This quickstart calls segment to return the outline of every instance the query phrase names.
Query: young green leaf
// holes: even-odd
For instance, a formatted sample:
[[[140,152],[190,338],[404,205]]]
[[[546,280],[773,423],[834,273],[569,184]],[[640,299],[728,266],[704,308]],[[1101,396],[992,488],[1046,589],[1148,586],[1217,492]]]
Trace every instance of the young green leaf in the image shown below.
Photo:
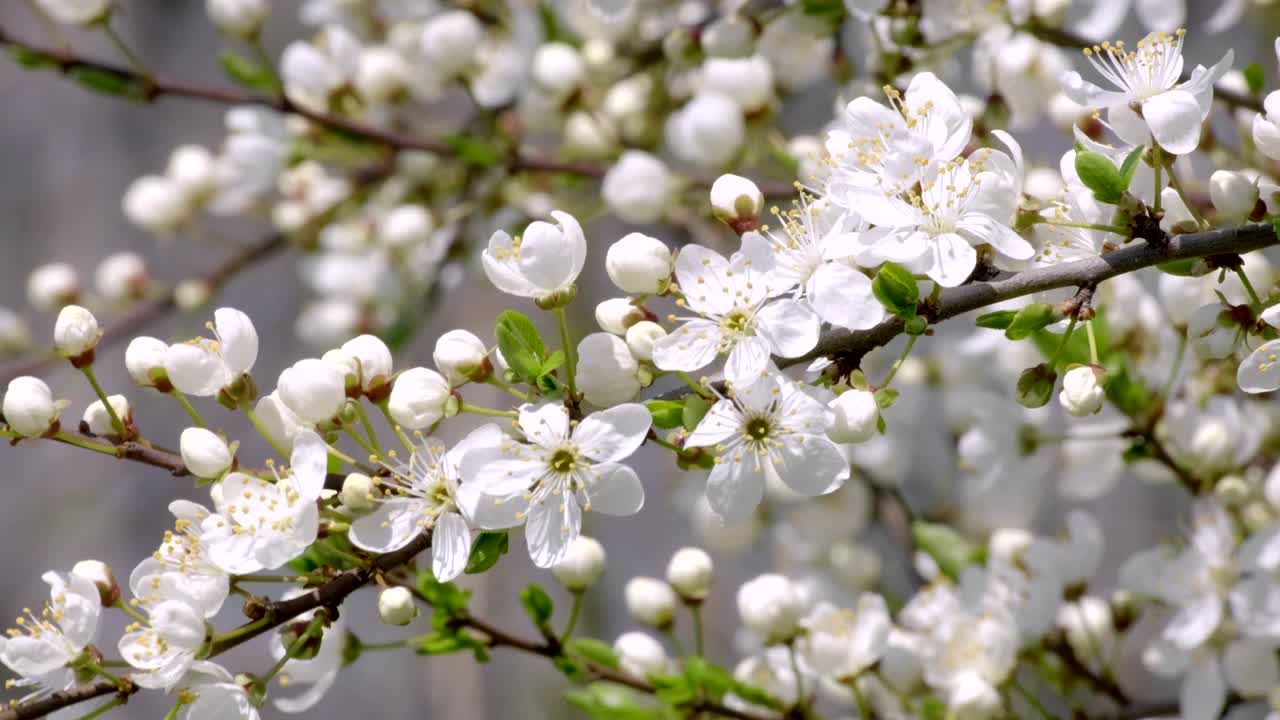
[[[1018,311],[1014,310],[1004,310],[984,314],[976,318],[975,322],[978,327],[1003,330],[1008,328],[1016,315]]]
[[[1134,174],[1143,154],[1145,151],[1145,146],[1137,146],[1126,157],[1121,166],[1120,173],[1126,190],[1129,188]]]
[[[579,656],[595,664],[612,669],[618,669],[620,665],[619,657],[610,645],[594,638],[586,637],[578,637],[568,641],[565,646],[566,651],[570,654]]]
[[[974,545],[949,526],[943,524],[917,521],[911,525],[912,536],[916,545],[933,559],[943,573],[953,580],[958,580],[964,568],[972,563],[977,551]]]
[[[509,546],[509,537],[506,531],[491,531],[482,533],[474,540],[465,573],[470,574],[478,574],[486,571],[493,567],[508,550]]]
[[[549,627],[549,623],[554,611],[553,602],[548,594],[538,584],[530,584],[525,590],[521,592],[520,599],[523,606],[535,625],[541,629]]]
[[[219,55],[219,61],[226,75],[233,81],[246,88],[262,92],[270,92],[275,90],[275,81],[273,73],[270,69],[244,57],[229,49],[224,49]]]
[[[1265,73],[1263,67],[1256,62],[1247,66],[1242,70],[1249,89],[1250,93],[1255,94],[1260,94],[1265,87]]]
[[[682,422],[685,428],[691,432],[696,428],[711,407],[711,402],[699,395],[694,394],[687,397],[684,402],[682,417]]]
[[[529,318],[520,313],[508,310],[498,316],[495,328],[495,334],[501,354],[511,369],[524,381],[533,384],[543,375],[542,368],[547,357],[546,346],[536,327]]]
[[[914,318],[919,295],[919,290],[914,276],[902,266],[887,261],[880,268],[872,284],[873,293],[889,312],[905,319]]]
[[[1021,340],[1031,336],[1034,332],[1041,329],[1062,319],[1054,307],[1046,303],[1033,303],[1018,310],[1011,320],[1005,331],[1006,337],[1011,340]]]
[[[1077,151],[1075,157],[1075,167],[1081,182],[1093,192],[1096,199],[1107,204],[1117,204],[1127,189],[1127,184],[1122,175],[1109,158],[1101,154],[1089,151]]]
[[[645,404],[653,419],[653,425],[660,429],[673,429],[681,426],[683,422],[683,415],[685,408],[684,403],[664,400],[649,400]]]

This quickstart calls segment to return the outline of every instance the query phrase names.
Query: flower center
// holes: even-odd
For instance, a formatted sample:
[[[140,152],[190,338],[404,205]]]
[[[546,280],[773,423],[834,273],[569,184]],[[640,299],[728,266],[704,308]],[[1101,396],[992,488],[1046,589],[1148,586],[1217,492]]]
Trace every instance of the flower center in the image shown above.
[[[548,464],[552,471],[558,474],[567,474],[572,472],[576,466],[576,456],[572,451],[565,449],[561,449],[554,452],[550,459]]]
[[[720,326],[726,333],[736,336],[746,334],[751,328],[751,318],[749,314],[743,310],[739,309],[734,309],[727,314],[721,319]]]
[[[758,417],[749,420],[746,424],[745,429],[746,436],[752,440],[759,441],[766,439],[771,434],[771,424],[768,418],[764,417]]]

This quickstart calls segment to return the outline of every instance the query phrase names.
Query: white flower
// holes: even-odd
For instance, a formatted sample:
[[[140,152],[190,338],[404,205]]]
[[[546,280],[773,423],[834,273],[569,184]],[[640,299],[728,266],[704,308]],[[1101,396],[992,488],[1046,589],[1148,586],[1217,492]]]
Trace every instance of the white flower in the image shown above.
[[[233,308],[218,308],[214,314],[214,322],[210,327],[215,335],[215,340],[199,337],[190,342],[170,345],[166,352],[164,366],[169,380],[180,392],[201,397],[213,396],[251,370],[258,356],[258,337],[252,322],[246,314]]]
[[[860,443],[871,439],[876,432],[880,415],[879,405],[873,393],[867,390],[851,389],[837,396],[826,406],[833,412],[833,421],[826,431],[828,437],[833,441],[839,443]]]
[[[117,432],[112,422],[111,416],[101,400],[97,400],[87,406],[82,416],[82,422],[92,434],[105,437],[117,437]],[[124,395],[116,394],[107,397],[112,409],[127,429],[132,419],[130,403]]]
[[[130,252],[117,252],[106,257],[98,265],[95,271],[95,286],[100,294],[111,302],[120,303],[140,297],[147,289],[149,278],[145,262],[141,256]]]
[[[1262,344],[1240,363],[1237,373],[1237,384],[1247,393],[1259,393],[1270,392],[1280,387],[1280,371],[1275,371],[1275,365],[1280,353],[1280,340],[1273,340]],[[1267,320],[1268,313],[1275,315],[1273,308],[1263,312],[1263,319]]]
[[[595,159],[602,159],[613,154],[617,145],[616,131],[608,119],[597,114],[582,110],[570,112],[564,123],[564,149],[578,156]],[[539,212],[525,211],[529,214],[542,214]]]
[[[361,388],[365,393],[373,392],[391,382],[393,362],[390,349],[379,337],[365,334],[356,337],[342,344],[341,350],[357,361],[359,372],[358,376]]]
[[[217,162],[210,150],[198,145],[181,145],[172,150],[166,169],[166,177],[176,185],[189,207],[193,209],[199,207],[217,187]]]
[[[892,625],[887,607],[882,597],[874,592],[860,595],[856,609],[842,609],[826,602],[820,603],[800,622],[808,631],[801,645],[801,655],[818,674],[848,682],[879,661],[886,650]]]
[[[103,606],[111,606],[120,599],[121,593],[118,583],[110,566],[103,562],[95,560],[84,560],[78,562],[72,567],[71,574],[90,580],[98,590]]]
[[[647,633],[636,631],[632,631],[620,635],[613,645],[613,650],[618,656],[622,670],[635,677],[647,677],[653,673],[663,673],[669,671],[670,661],[661,643]]]
[[[380,242],[390,248],[407,250],[415,247],[424,245],[430,241],[435,228],[435,223],[428,211],[419,205],[400,205],[389,210],[378,220],[377,235]]]
[[[743,112],[748,114],[757,112],[767,106],[773,96],[773,74],[771,64],[760,54],[742,58],[710,57],[705,60],[698,72],[698,86],[700,91],[717,93],[727,96],[737,103]]]
[[[343,506],[353,514],[363,514],[375,508],[374,502],[376,498],[374,481],[369,476],[362,473],[354,472],[348,474],[344,480],[338,497]]]
[[[514,239],[504,231],[494,232],[482,257],[484,269],[490,281],[501,291],[517,296],[538,299],[569,289],[580,273],[585,262],[587,246],[581,227],[574,217],[561,211],[553,211],[551,215],[559,225],[536,221],[530,224],[522,236]]]
[[[208,631],[205,620],[198,605],[193,605],[182,595],[172,595],[149,607],[146,627],[123,634],[117,644],[122,658],[138,671],[129,676],[142,687],[169,690],[181,681],[205,643]]]
[[[288,473],[278,477],[274,483],[239,472],[230,473],[217,485],[222,495],[222,512],[203,518],[200,542],[206,547],[211,561],[228,573],[242,574],[278,568],[297,556],[315,540],[319,525],[319,512],[316,501],[325,483],[328,449],[320,436],[311,431],[303,431],[295,440]]]
[[[445,333],[437,339],[433,352],[433,360],[437,368],[448,380],[452,386],[458,386],[474,379],[483,379],[483,375],[488,374],[487,363],[488,350],[482,340],[472,333],[461,329],[456,329]]]
[[[345,373],[343,367],[333,362],[320,359],[309,358],[300,360],[281,372],[277,382],[278,397],[297,417],[302,423],[314,425],[328,421],[338,414],[346,400]]]
[[[708,194],[713,212],[716,216],[727,223],[742,223],[755,220],[762,211],[764,202],[763,194],[755,183],[747,178],[731,174],[721,174],[713,183]]]
[[[206,619],[216,615],[229,595],[230,585],[229,574],[215,565],[209,556],[209,547],[201,540],[201,523],[213,513],[199,504],[184,500],[177,500],[169,504],[169,510],[176,517],[173,530],[165,533],[164,540],[157,550],[135,567],[130,576],[129,585],[134,598],[145,608],[176,596],[182,596]]]
[[[802,599],[793,582],[784,576],[768,572],[743,584],[737,592],[737,609],[744,626],[761,636],[769,643],[781,642],[790,638],[796,633],[804,610]]]
[[[671,173],[661,159],[644,151],[626,150],[609,169],[601,182],[601,196],[612,212],[626,222],[637,224],[657,222],[663,217],[668,206],[673,185]]]
[[[918,191],[913,188],[901,193],[887,188],[852,188],[845,195],[864,219],[877,227],[862,234],[861,242],[868,248],[857,257],[862,264],[890,261],[903,263],[945,287],[956,287],[972,273],[977,263],[976,245],[989,244],[1006,258],[1017,261],[1030,259],[1034,253],[1032,246],[1007,225],[1012,218],[1021,178],[1020,154],[1013,158],[1001,152],[984,148],[963,159],[951,161],[926,178]],[[996,130],[996,136],[1007,140],[1015,154],[1021,151],[1011,137]]]
[[[168,235],[182,227],[191,216],[191,208],[188,197],[179,183],[165,176],[146,175],[133,180],[122,198],[122,208],[125,215],[135,226],[159,235]]]
[[[1061,405],[1073,416],[1080,417],[1096,413],[1101,409],[1105,397],[1099,369],[1092,366],[1078,366],[1068,371],[1063,377],[1063,385],[1058,397]]]
[[[106,17],[112,8],[112,0],[38,0],[38,4],[41,10],[59,23],[88,26]]]
[[[1063,74],[1062,81],[1066,95],[1077,103],[1089,107],[1106,109],[1108,122],[1118,136],[1130,145],[1148,145],[1153,138],[1164,149],[1176,155],[1188,154],[1198,147],[1202,123],[1211,109],[1214,83],[1224,75],[1233,62],[1234,52],[1230,50],[1210,70],[1198,65],[1186,82],[1180,82],[1184,63],[1182,49],[1185,31],[1178,30],[1171,35],[1165,32],[1153,33],[1138,42],[1136,50],[1128,50],[1120,43],[1106,43],[1083,50],[1091,63],[1117,89],[1107,90],[1083,79],[1079,73],[1073,71]]]
[[[66,304],[74,302],[80,291],[79,284],[75,270],[67,263],[47,263],[36,268],[29,274],[26,289],[28,302],[36,309],[43,312],[51,312]]]
[[[743,236],[743,253],[774,267],[771,278],[777,290],[795,288],[794,297],[806,300],[822,320],[837,326],[853,329],[868,329],[884,319],[885,309],[872,293],[872,281],[850,263],[850,259],[864,248],[858,238],[865,225],[856,215],[836,207],[825,201],[813,202],[804,195],[792,211],[776,214],[782,226],[782,234],[767,230],[763,233],[749,232]]]
[[[581,535],[571,543],[565,557],[550,568],[553,575],[570,592],[581,592],[593,586],[605,570],[607,557],[604,547],[595,539]]]
[[[443,76],[453,75],[470,66],[475,60],[485,36],[484,28],[475,16],[465,10],[453,9],[434,15],[423,24],[420,49],[426,62]]]
[[[541,88],[558,97],[566,96],[582,83],[586,73],[586,68],[581,55],[573,46],[558,42],[549,42],[539,46],[532,59],[531,72],[532,78]]]
[[[409,83],[413,71],[404,57],[393,48],[381,46],[363,48],[360,53],[353,84],[357,91],[363,98],[372,103],[391,103],[401,96]]]
[[[227,134],[216,167],[217,190],[208,203],[209,211],[216,214],[233,214],[245,211],[274,189],[286,159],[288,134],[283,116],[265,108],[240,106],[228,110],[225,119]]]
[[[627,293],[655,293],[660,291],[671,275],[673,263],[671,251],[665,244],[655,238],[639,233],[630,233],[611,245],[606,254],[606,270],[610,278],[618,288]]]
[[[709,594],[714,575],[714,566],[711,558],[704,550],[694,547],[687,547],[677,550],[672,556],[667,567],[666,579],[673,589],[683,598],[691,600],[702,600]]]
[[[791,382],[767,376],[753,384],[734,387],[732,396],[719,401],[711,408],[686,441],[686,447],[714,447],[717,457],[707,484],[707,498],[712,508],[729,523],[746,519],[760,502],[767,480],[771,477],[804,496],[814,496],[835,490],[849,477],[849,465],[835,444],[825,436],[825,431],[831,422],[831,414],[820,403]]]
[[[200,660],[192,663],[187,672],[182,689],[186,694],[193,696],[194,700],[180,709],[177,720],[260,720],[260,715],[244,688],[227,670],[212,662]],[[277,705],[282,701],[276,700]]]
[[[2,409],[5,421],[11,429],[26,437],[37,437],[49,431],[57,420],[59,413],[59,404],[55,402],[50,389],[42,380],[31,376],[21,376],[10,381],[4,396]]]
[[[624,591],[625,602],[629,613],[635,621],[660,629],[669,627],[673,619],[674,613],[679,601],[673,589],[666,583],[656,578],[640,576],[632,578],[627,582]]]
[[[300,40],[288,45],[282,53],[279,69],[287,93],[292,100],[313,110],[324,111],[332,94],[354,80],[358,67],[361,45],[360,41],[346,29],[335,25],[325,27],[316,46]]]
[[[380,620],[385,624],[396,626],[403,626],[409,624],[419,613],[411,591],[401,586],[391,586],[383,589],[378,595],[377,606]]]
[[[704,91],[697,95],[681,109],[670,115],[666,128],[667,143],[675,154],[683,160],[705,167],[718,167],[727,164],[738,152],[745,140],[745,126],[740,108],[734,100],[722,94]]]
[[[598,304],[595,310],[595,317],[600,328],[606,332],[618,336],[624,336],[628,327],[646,318],[645,312],[634,304],[630,298],[626,297],[608,299]]]
[[[847,105],[843,116],[837,118],[835,128],[828,132],[825,143],[834,165],[827,187],[831,202],[855,211],[860,210],[858,201],[846,195],[851,188],[880,186],[888,193],[898,193],[923,180],[934,168],[958,158],[971,138],[972,121],[954,93],[931,72],[922,72],[913,77],[903,97],[894,89],[887,90],[892,107],[887,107],[865,96],[856,98]]]
[[[639,511],[644,503],[644,490],[635,471],[619,462],[632,454],[644,440],[651,426],[651,415],[642,404],[623,404],[589,415],[570,430],[569,414],[562,404],[522,405],[517,424],[529,444],[507,443],[498,459],[474,463],[479,466],[468,472],[464,463],[465,482],[459,494],[468,516],[486,529],[501,529],[525,522],[528,550],[536,566],[546,568],[561,560],[580,531],[582,510],[595,510],[611,515],[629,516]]]
[[[79,305],[68,305],[63,307],[59,313],[54,330],[54,341],[56,350],[65,357],[75,359],[93,350],[102,336],[101,327],[92,312]]]
[[[270,435],[286,449],[292,448],[296,436],[305,429],[302,421],[286,404],[281,401],[278,390],[258,399],[254,407],[254,411]]]
[[[730,260],[697,244],[682,249],[676,263],[676,275],[686,307],[704,317],[690,319],[669,335],[656,342],[654,349],[654,364],[662,370],[696,371],[711,363],[718,355],[728,354],[724,377],[733,384],[748,384],[759,378],[769,366],[770,356],[797,357],[811,350],[817,343],[820,327],[820,319],[807,304],[786,298],[769,302],[771,297],[786,289],[772,286],[771,267],[743,253],[735,253]]]
[[[32,340],[30,329],[26,321],[14,311],[8,308],[0,307],[0,353],[11,354],[23,352],[31,348]]]
[[[234,459],[232,453],[225,440],[220,436],[204,428],[198,427],[188,427],[180,434],[180,451],[184,464],[197,478],[218,478],[229,469]]]
[[[652,363],[654,349],[657,341],[666,336],[666,331],[656,323],[646,320],[634,324],[627,328],[625,337],[626,345],[636,360]]]
[[[1243,223],[1253,213],[1259,197],[1257,182],[1249,179],[1244,173],[1218,170],[1210,176],[1210,197],[1217,212],[1219,221],[1223,223]]]
[[[438,373],[426,368],[417,367],[404,371],[397,377],[390,394],[388,409],[396,423],[408,429],[421,429],[429,427],[444,417],[446,406],[451,396],[451,392],[448,381]]]
[[[1245,465],[1258,451],[1264,430],[1254,409],[1229,396],[1213,395],[1201,406],[1196,403],[1186,401],[1172,402],[1166,412],[1164,420],[1173,454],[1189,466],[1209,472],[1222,472]]]
[[[1232,355],[1237,347],[1244,339],[1244,332],[1229,308],[1219,302],[1214,301],[1197,309],[1188,320],[1187,335],[1192,347],[1200,357],[1208,359],[1220,359]],[[1260,366],[1260,372],[1266,371]]]
[[[578,344],[577,387],[591,404],[600,407],[610,407],[633,400],[642,388],[637,375],[639,366],[623,339],[611,333],[601,332],[588,335]]]
[[[307,686],[300,694],[292,697],[275,697],[272,701],[273,706],[281,712],[291,714],[302,714],[312,709],[334,685],[344,664],[345,650],[348,635],[344,620],[340,617],[328,624],[319,640],[320,644],[313,657],[307,659],[291,658],[285,664],[281,672],[282,678],[287,678],[290,687]],[[278,660],[286,655],[285,633],[277,632],[270,634],[269,649],[272,657]],[[287,600],[306,594],[312,590],[295,587],[284,594],[282,599]],[[310,624],[316,613],[312,611],[296,617],[294,623]]]
[[[377,553],[387,553],[402,548],[425,530],[432,529],[432,571],[437,580],[446,582],[458,576],[465,568],[471,552],[472,539],[469,523],[460,506],[458,494],[463,458],[470,452],[496,454],[506,437],[497,425],[487,424],[473,431],[448,451],[432,441],[424,440],[414,450],[408,461],[391,469],[391,475],[379,479],[384,495],[372,512],[353,521],[349,534],[350,541],[358,547]]]
[[[50,692],[69,689],[76,684],[75,674],[66,666],[79,657],[96,635],[102,608],[99,591],[92,581],[83,576],[49,571],[41,576],[50,587],[50,598],[38,616],[28,610],[16,622],[17,626],[0,637],[0,661],[19,678],[14,685],[37,688],[26,699],[41,698]]]
[[[1259,152],[1272,159],[1280,159],[1280,91],[1273,91],[1266,96],[1263,105],[1265,112],[1253,115],[1251,134],[1255,145]]]
[[[206,11],[213,23],[223,32],[236,38],[247,39],[255,37],[269,13],[269,6],[266,0],[206,0]]]

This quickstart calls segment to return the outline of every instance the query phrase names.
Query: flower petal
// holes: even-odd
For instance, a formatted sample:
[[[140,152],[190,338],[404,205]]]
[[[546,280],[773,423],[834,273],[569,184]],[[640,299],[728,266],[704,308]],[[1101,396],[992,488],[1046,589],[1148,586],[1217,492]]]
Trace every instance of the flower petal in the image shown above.
[[[821,321],[814,309],[806,302],[793,300],[777,300],[765,305],[756,315],[757,333],[768,341],[772,353],[787,358],[799,357],[813,349],[818,341],[821,325]]]
[[[935,237],[926,257],[927,263],[924,272],[932,279],[944,288],[957,287],[972,274],[977,262],[977,254],[973,247],[959,235],[954,233],[945,233]]]
[[[531,560],[538,567],[547,569],[563,559],[573,541],[579,536],[581,523],[581,512],[575,497],[569,493],[561,493],[530,505],[526,527],[526,541]]]
[[[529,504],[524,491],[503,496],[486,494],[472,483],[464,483],[457,492],[457,504],[470,524],[480,529],[493,530],[515,527],[523,523]]]
[[[824,436],[800,434],[794,434],[782,438],[780,447],[771,457],[773,467],[785,484],[802,495],[813,496],[833,491],[848,479],[850,471],[849,463],[836,445]]]
[[[169,346],[165,354],[165,370],[170,381],[177,389],[185,394],[201,397],[212,396],[231,379],[221,357],[206,344],[194,344],[180,343]]]
[[[352,544],[362,549],[378,553],[390,552],[401,548],[421,532],[424,526],[426,502],[416,498],[393,497],[385,501],[369,514],[356,518],[351,524],[348,537]]]
[[[214,321],[220,344],[222,359],[233,376],[250,371],[256,361],[258,353],[258,336],[255,328],[249,317],[241,311],[233,308],[218,308],[214,314]]]
[[[674,371],[693,371],[698,370],[712,363],[718,355],[718,344],[720,336],[719,326],[715,323],[707,320],[691,320],[678,328],[673,332],[657,340],[653,350],[654,364],[658,369]]]
[[[432,538],[433,574],[439,582],[448,582],[461,574],[466,567],[469,559],[472,543],[471,533],[466,521],[459,513],[447,512],[439,515],[435,523]]]
[[[1237,384],[1247,393],[1261,393],[1270,392],[1280,388],[1280,366],[1277,366],[1277,361],[1280,357],[1280,340],[1272,340],[1261,345],[1240,363],[1237,373]]]
[[[732,308],[734,299],[728,293],[722,292],[724,280],[729,263],[722,255],[700,245],[687,245],[681,249],[675,263],[675,274],[680,288],[690,309],[700,314],[723,314]]]
[[[870,280],[861,272],[841,262],[828,262],[822,264],[814,273],[809,282],[809,299],[821,319],[833,325],[851,329],[866,329],[874,326],[885,318],[885,310],[872,293]]]
[[[727,452],[710,472],[706,492],[706,498],[711,509],[727,524],[735,523],[746,519],[751,516],[762,499],[765,486],[765,479],[762,466],[758,465],[754,457],[735,461]]]
[[[1147,99],[1142,105],[1143,116],[1155,139],[1165,150],[1177,155],[1185,155],[1195,150],[1199,143],[1204,114],[1194,95],[1184,90],[1171,90]]]
[[[549,448],[558,446],[569,437],[569,415],[564,405],[558,402],[547,402],[538,405],[528,404],[521,406],[519,410],[518,426],[527,439],[540,447]]]
[[[705,415],[686,440],[685,447],[707,447],[719,444],[742,430],[743,419],[732,401],[727,399],[718,401]]]
[[[615,462],[630,456],[643,442],[651,427],[652,417],[646,407],[637,403],[626,403],[589,415],[581,421],[572,434],[572,440],[582,453],[596,462]]]
[[[1226,686],[1215,654],[1205,654],[1194,662],[1184,678],[1180,693],[1180,706],[1182,720],[1214,720],[1220,716],[1226,699]]]
[[[327,473],[328,447],[322,438],[315,432],[308,429],[301,432],[296,436],[290,457],[290,468],[297,483],[301,498],[308,501],[317,499],[324,488]]]
[[[589,510],[615,516],[628,516],[636,514],[643,507],[645,498],[643,487],[635,471],[628,466],[617,463],[603,463],[593,467],[581,476],[585,488]]]

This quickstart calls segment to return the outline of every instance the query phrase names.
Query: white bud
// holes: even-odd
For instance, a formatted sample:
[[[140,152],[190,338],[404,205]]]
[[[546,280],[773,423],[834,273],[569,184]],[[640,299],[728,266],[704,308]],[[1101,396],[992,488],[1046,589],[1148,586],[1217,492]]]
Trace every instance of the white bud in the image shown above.
[[[719,93],[701,92],[677,112],[669,117],[666,130],[667,141],[676,155],[686,161],[705,167],[719,167],[729,162],[739,151],[745,139],[746,130],[741,110],[733,100]]]
[[[487,348],[481,339],[471,332],[456,328],[440,336],[435,345],[433,353],[433,360],[437,368],[448,380],[451,385],[458,386],[472,379],[481,380],[488,372],[486,363],[487,355]]]
[[[630,233],[611,245],[606,254],[606,271],[616,286],[628,293],[655,293],[661,291],[670,278],[674,261],[670,250],[665,244],[655,238],[639,233]]]
[[[617,142],[616,133],[606,117],[579,110],[571,113],[566,119],[564,127],[564,140],[566,148],[588,158],[601,158],[609,155],[613,152]]]
[[[1016,565],[1022,563],[1026,553],[1032,545],[1036,538],[1031,532],[1021,528],[998,528],[991,535],[987,544],[989,556]]]
[[[76,563],[71,570],[71,575],[87,580],[95,585],[99,591],[102,604],[107,607],[113,606],[121,598],[121,589],[109,565],[103,562],[95,560],[84,560]]]
[[[404,93],[412,71],[401,54],[392,48],[383,46],[372,46],[361,49],[354,82],[355,88],[362,98],[373,103],[379,104],[392,102]]]
[[[258,34],[269,12],[268,0],[206,0],[206,10],[211,20],[222,32],[239,39],[251,39]]]
[[[191,311],[199,309],[208,304],[211,298],[211,288],[205,280],[196,278],[181,280],[174,289],[174,302],[181,309],[185,311]]]
[[[1228,223],[1240,223],[1245,221],[1254,211],[1259,195],[1257,184],[1242,173],[1223,170],[1217,170],[1210,176],[1210,197],[1221,221]]]
[[[54,342],[56,350],[65,357],[76,358],[94,349],[102,335],[102,331],[96,318],[90,311],[80,305],[66,305],[60,312],[56,321],[54,331]]]
[[[99,263],[95,272],[95,285],[98,292],[109,301],[119,303],[139,298],[144,294],[149,281],[149,277],[145,263],[141,256],[130,252],[119,252],[108,256]]]
[[[605,550],[599,542],[592,538],[580,534],[570,545],[565,555],[561,561],[552,566],[551,571],[555,578],[567,589],[573,592],[581,592],[593,586],[605,570],[607,558]]]
[[[773,73],[769,62],[759,54],[743,58],[711,57],[705,60],[699,71],[698,90],[721,93],[736,102],[744,113],[753,113],[765,108],[773,97]]]
[[[166,170],[166,175],[184,195],[189,206],[197,206],[212,192],[218,187],[218,162],[210,151],[201,145],[180,145],[172,151]]]
[[[451,10],[434,15],[424,23],[421,38],[420,49],[428,65],[444,76],[453,75],[472,64],[484,39],[484,29],[475,16],[464,10]]]
[[[404,249],[425,245],[430,241],[435,228],[434,222],[429,212],[423,207],[416,205],[400,205],[389,210],[383,215],[378,224],[378,240],[389,248]]]
[[[630,298],[613,298],[600,302],[595,309],[595,317],[599,326],[606,332],[621,336],[625,334],[628,327],[646,319],[645,312],[633,304]]]
[[[87,407],[82,416],[82,421],[92,434],[105,437],[116,437],[117,435],[110,416],[101,400],[96,400]],[[127,427],[131,420],[131,408],[129,402],[125,396],[117,394],[106,397],[116,414]]]
[[[444,417],[446,406],[451,396],[450,387],[446,379],[435,371],[420,367],[416,367],[405,371],[396,378],[389,399],[389,412],[397,424],[409,429],[423,429],[431,426]]]
[[[377,605],[380,619],[385,624],[397,626],[403,626],[409,624],[419,613],[411,591],[401,586],[386,587],[380,592]]]
[[[357,362],[359,383],[362,390],[367,393],[376,390],[391,381],[393,360],[390,350],[384,342],[376,336],[364,334],[345,342],[340,349]]]
[[[112,0],[37,0],[37,5],[52,19],[59,23],[86,26],[90,25],[104,18],[112,8]]]
[[[738,612],[744,625],[771,643],[783,641],[793,636],[803,613],[802,600],[793,583],[787,578],[779,574],[767,573],[759,576],[741,586],[737,596]]]
[[[28,277],[27,290],[28,303],[41,312],[52,312],[67,304],[75,301],[79,294],[80,288],[76,273],[69,264],[59,262],[45,264],[34,269]]]
[[[633,577],[625,586],[624,595],[628,611],[635,621],[660,629],[665,629],[671,625],[678,600],[674,590],[666,583],[654,577]]]
[[[281,401],[278,390],[260,398],[253,409],[270,436],[278,442],[286,449],[291,449],[297,435],[303,428],[301,419],[288,407]]]
[[[656,156],[638,150],[627,150],[606,173],[601,183],[601,194],[611,211],[624,221],[635,224],[656,222],[663,217],[668,206],[672,185],[672,177],[666,165]]]
[[[709,594],[714,576],[714,566],[711,558],[702,548],[686,547],[675,552],[668,564],[666,578],[671,587],[685,600],[702,600]]]
[[[339,499],[344,507],[352,512],[363,513],[372,510],[374,506],[374,483],[370,477],[361,473],[350,473],[345,478],[339,494]]]
[[[281,373],[277,382],[279,398],[303,423],[312,424],[327,422],[339,413],[346,399],[344,369],[333,363],[313,358],[298,361]]]
[[[668,334],[659,324],[645,320],[634,324],[627,328],[625,339],[628,348],[637,360],[648,362],[653,362],[653,347],[658,340]]]
[[[126,191],[122,201],[124,214],[135,226],[156,234],[164,235],[174,232],[187,221],[189,214],[188,198],[181,185],[170,178],[154,175],[147,175],[134,180]]]
[[[1081,417],[1099,412],[1105,396],[1102,386],[1101,370],[1092,366],[1079,366],[1068,371],[1063,378],[1063,387],[1058,396],[1060,404],[1073,416]]]
[[[47,432],[58,417],[58,407],[54,400],[50,389],[42,380],[29,376],[21,376],[10,381],[3,399],[2,409],[5,420],[11,429],[26,437],[37,437]]]
[[[643,114],[648,108],[653,89],[653,80],[649,75],[637,74],[615,83],[608,89],[602,104],[603,111],[615,122],[624,122],[628,119]]]
[[[763,208],[764,202],[763,195],[755,183],[745,177],[725,173],[715,180],[710,190],[710,200],[715,216],[728,224],[752,222],[756,220]]]
[[[160,378],[166,378],[165,367],[165,358],[168,348],[168,344],[156,338],[147,336],[140,336],[133,339],[127,347],[125,353],[125,362],[128,372],[137,384],[144,387],[154,387]]]
[[[234,458],[228,445],[222,437],[205,428],[190,427],[183,430],[180,436],[180,451],[184,464],[196,477],[208,479],[221,477],[232,465]]]
[[[1193,348],[1199,356],[1209,359],[1220,359],[1231,355],[1240,336],[1241,331],[1228,310],[1216,301],[1198,308],[1191,316],[1188,323],[1187,336]]]
[[[588,402],[599,407],[608,407],[630,401],[638,394],[642,386],[637,374],[639,367],[624,341],[615,335],[607,333],[594,333],[585,337],[578,345],[577,386],[583,393]]]
[[[586,72],[585,64],[581,56],[575,48],[565,43],[553,42],[541,45],[534,54],[532,62],[532,77],[537,84],[554,95],[562,97],[570,93],[582,83]]]
[[[879,415],[879,406],[874,394],[868,390],[851,389],[839,395],[828,404],[834,415],[833,423],[827,429],[827,435],[834,443],[860,443],[869,440],[877,431]]]
[[[947,717],[953,720],[992,720],[1003,716],[1003,703],[999,692],[988,682],[976,673],[961,673],[949,692],[947,710]]]
[[[1158,284],[1159,296],[1169,320],[1176,326],[1187,326],[1192,316],[1208,299],[1204,284],[1200,278],[1178,276],[1161,272]]]
[[[1107,602],[1097,597],[1085,595],[1076,602],[1062,605],[1057,612],[1057,623],[1064,631],[1065,638],[1077,657],[1095,672],[1107,672],[1107,665],[1112,659],[1117,647],[1117,635],[1110,607]]]
[[[0,307],[0,353],[19,353],[30,349],[32,342],[30,328],[22,317],[8,308]]]
[[[670,661],[663,646],[656,639],[644,632],[634,631],[625,633],[617,638],[613,646],[614,652],[618,655],[621,667],[626,672],[635,677],[645,678],[651,674],[667,672],[670,668]]]
[[[360,389],[360,371],[358,362],[353,356],[341,349],[335,349],[325,352],[321,357],[322,361],[334,364],[343,370],[345,386],[349,392]]]

